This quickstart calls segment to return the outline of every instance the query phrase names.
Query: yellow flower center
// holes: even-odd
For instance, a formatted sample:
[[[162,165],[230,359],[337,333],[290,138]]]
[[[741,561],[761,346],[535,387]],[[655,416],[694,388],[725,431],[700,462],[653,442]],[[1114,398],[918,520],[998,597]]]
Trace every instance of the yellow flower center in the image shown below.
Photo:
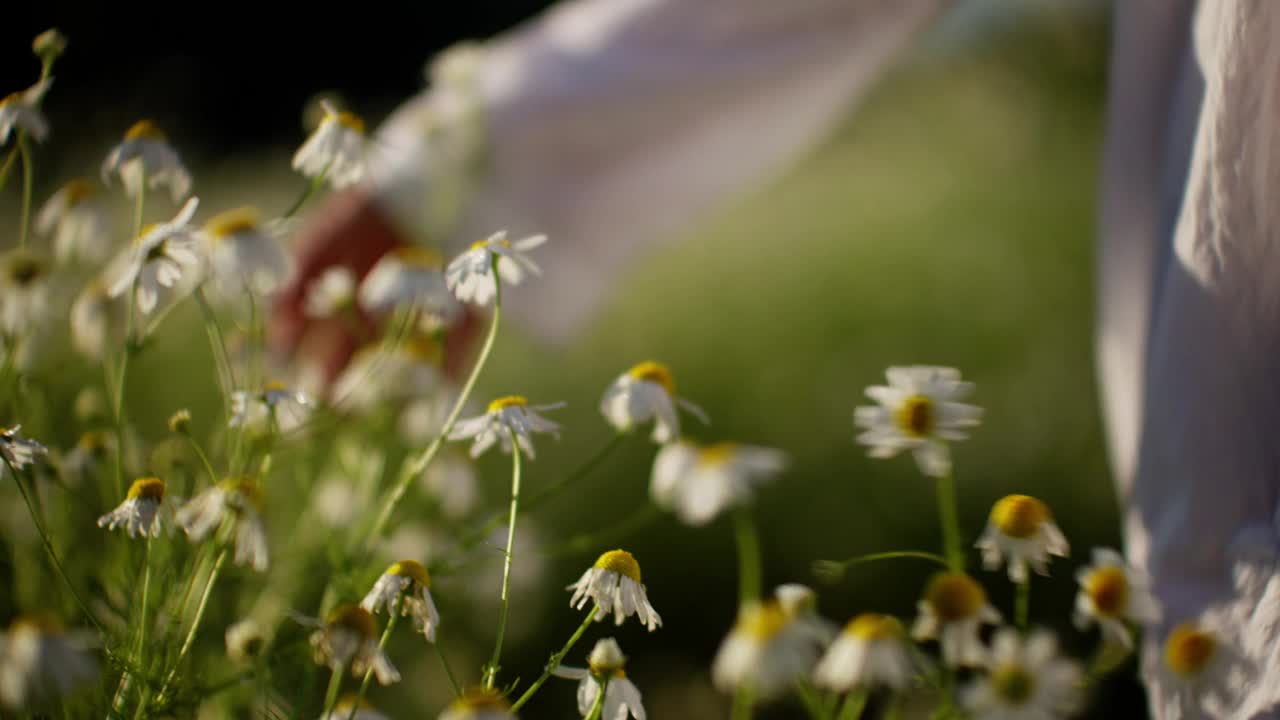
[[[13,92],[0,99],[0,107],[12,104],[18,104],[21,100],[24,93],[18,92]]]
[[[130,487],[127,494],[127,499],[144,498],[151,499],[158,502],[163,500],[165,493],[165,484],[163,480],[155,477],[148,477],[135,480]]]
[[[593,566],[595,568],[610,571],[629,578],[638,584],[641,583],[641,568],[631,553],[620,549],[606,552],[599,557]]]
[[[505,239],[495,240],[490,240],[486,239],[473,242],[469,247],[470,250],[483,249],[487,249],[492,244],[499,245],[510,250],[511,245],[510,241]]]
[[[935,615],[941,622],[946,623],[969,619],[975,616],[987,603],[986,593],[980,585],[966,574],[959,572],[944,572],[935,575],[931,580],[926,591],[926,600]]]
[[[425,334],[416,334],[405,340],[403,347],[404,351],[410,359],[418,362],[436,366],[442,365],[443,359],[443,349],[440,343],[430,336]]]
[[[44,268],[41,262],[33,256],[20,254],[12,257],[8,267],[8,275],[11,282],[20,287],[25,287],[33,284],[44,275]]]
[[[343,628],[356,633],[367,640],[376,636],[376,623],[371,613],[358,605],[350,603],[346,603],[335,608],[328,616],[327,625],[331,628]]]
[[[1114,617],[1122,615],[1126,610],[1129,592],[1128,578],[1122,568],[1115,566],[1103,566],[1089,573],[1084,581],[1084,591],[1099,615]]]
[[[526,397],[515,395],[510,395],[493,400],[489,405],[487,409],[488,413],[495,413],[509,407],[527,407],[529,403]]]
[[[146,139],[160,141],[165,141],[166,137],[162,131],[158,128],[152,120],[148,119],[142,119],[132,125],[126,132],[124,138],[127,140]]]
[[[631,368],[627,373],[634,379],[652,382],[661,386],[670,394],[675,395],[675,384],[673,375],[667,366],[653,361],[645,361]]]
[[[876,613],[863,613],[851,620],[844,629],[844,633],[860,640],[870,642],[901,639],[904,634],[904,630],[900,622],[894,617]]]
[[[325,118],[328,121],[335,122],[344,127],[359,134],[364,135],[366,127],[363,119],[359,116],[348,111],[340,111]]]
[[[390,251],[392,256],[404,264],[419,268],[438,270],[443,266],[443,258],[440,253],[433,249],[415,246],[400,246]]]
[[[82,178],[69,181],[64,187],[66,207],[70,208],[75,207],[85,200],[93,196],[96,192],[95,186],[88,180]]]
[[[1015,664],[1008,664],[997,668],[992,672],[990,677],[991,687],[999,697],[1007,703],[1013,705],[1022,705],[1030,701],[1034,694],[1036,687],[1036,679],[1025,667]]]
[[[451,704],[450,709],[456,711],[466,710],[477,711],[507,711],[509,707],[508,703],[496,689],[479,688],[470,688],[465,691]]]
[[[786,627],[791,619],[776,601],[769,600],[763,603],[757,603],[743,609],[740,614],[737,623],[737,630],[758,641],[764,642],[774,637]]]
[[[1027,539],[1037,534],[1044,523],[1052,520],[1052,516],[1047,506],[1041,501],[1031,496],[1014,494],[1002,498],[994,505],[990,515],[990,520],[1000,532],[1007,536],[1019,539]]]
[[[344,713],[348,713],[353,709],[372,710],[373,706],[369,701],[353,693],[348,693],[339,699],[335,707],[338,716],[343,717]]]
[[[260,488],[253,478],[247,477],[233,477],[225,479],[218,484],[224,491],[238,495],[261,510],[264,500]]]
[[[895,412],[894,417],[895,424],[902,433],[913,438],[923,438],[932,434],[935,426],[935,409],[932,401],[929,397],[921,395],[914,395],[905,399]]]
[[[256,230],[259,226],[259,214],[255,207],[245,206],[217,214],[206,222],[205,228],[209,235],[218,240],[237,234]]]
[[[81,435],[77,443],[78,446],[84,450],[96,455],[103,453],[109,448],[110,437],[106,431],[87,431]]]
[[[731,460],[737,448],[736,443],[716,443],[700,448],[698,456],[700,463],[708,465],[720,465],[726,463]]]
[[[404,560],[393,564],[387,569],[386,574],[396,576],[407,577],[423,587],[429,589],[430,587],[430,579],[428,571],[421,563],[411,560]]]
[[[1164,647],[1164,660],[1169,669],[1184,678],[1197,675],[1204,670],[1217,651],[1217,641],[1212,635],[1200,629],[1193,623],[1184,623],[1174,628],[1166,640]]]

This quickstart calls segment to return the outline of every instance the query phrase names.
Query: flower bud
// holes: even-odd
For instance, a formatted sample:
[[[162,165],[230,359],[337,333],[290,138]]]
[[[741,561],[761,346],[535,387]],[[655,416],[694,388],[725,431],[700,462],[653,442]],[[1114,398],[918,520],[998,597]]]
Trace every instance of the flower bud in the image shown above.
[[[67,38],[57,28],[52,28],[37,35],[34,39],[32,45],[33,52],[45,64],[53,63],[65,50],[67,46]]]

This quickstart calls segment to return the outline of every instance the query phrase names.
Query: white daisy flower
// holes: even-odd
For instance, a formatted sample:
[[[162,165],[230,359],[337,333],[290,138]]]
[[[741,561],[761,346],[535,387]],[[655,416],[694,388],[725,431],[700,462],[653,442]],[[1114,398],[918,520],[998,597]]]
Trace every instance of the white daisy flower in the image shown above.
[[[233,391],[231,395],[231,410],[230,427],[245,427],[264,432],[273,427],[280,432],[289,432],[305,422],[314,408],[314,403],[308,394],[288,387],[281,382],[273,381],[265,384],[261,392]]]
[[[166,488],[164,480],[154,477],[136,479],[128,490],[126,499],[112,511],[100,517],[97,521],[98,527],[105,527],[109,530],[114,530],[118,527],[124,527],[129,536],[156,537],[162,526],[161,508],[165,498]]]
[[[371,413],[384,403],[408,402],[435,405],[439,402],[446,384],[442,368],[444,358],[443,349],[438,340],[427,335],[415,334],[389,350],[380,342],[369,344],[358,350],[335,382],[331,393],[336,403],[345,409],[360,413]],[[445,416],[452,407],[453,400],[450,396],[445,404]],[[432,439],[438,432],[444,420],[442,415],[440,425],[433,428]]]
[[[201,265],[196,232],[191,220],[198,206],[198,197],[187,201],[172,221],[158,224],[146,230],[119,261],[108,284],[108,292],[111,297],[120,297],[136,286],[136,300],[139,311],[150,314],[158,305],[161,289],[172,289],[186,276],[189,280],[196,275]]]
[[[635,720],[647,720],[639,690],[627,677],[625,671],[626,659],[614,638],[606,638],[598,641],[590,654],[588,669],[560,665],[553,672],[557,677],[579,680],[577,695],[579,713],[585,718],[589,717],[599,697],[601,685],[606,683],[602,712],[599,717],[609,720],[627,720],[628,715]]]
[[[1210,608],[1197,619],[1181,623],[1170,630],[1161,648],[1155,679],[1152,686],[1154,704],[1172,718],[1241,717],[1237,710],[1245,688],[1255,683],[1258,672],[1257,663],[1243,652],[1238,639],[1231,631],[1235,623],[1223,608]]]
[[[380,314],[398,307],[413,305],[441,318],[450,324],[461,312],[461,307],[446,286],[443,271],[443,258],[432,249],[403,245],[384,254],[361,282],[359,293],[360,306],[366,311]]]
[[[311,634],[310,641],[313,648],[315,661],[335,671],[347,669],[356,677],[362,678],[368,669],[372,668],[379,683],[385,686],[400,681],[400,674],[379,646],[376,622],[372,614],[361,606],[347,603],[339,606],[330,613],[323,627]]]
[[[347,266],[334,266],[327,269],[308,285],[304,303],[304,310],[307,316],[315,318],[333,317],[353,307],[355,302],[356,280],[353,272]]]
[[[90,652],[93,637],[87,632],[64,632],[53,618],[40,614],[19,616],[0,637],[0,706],[15,712],[43,705],[65,696],[77,687],[95,679],[99,667]]]
[[[459,696],[439,715],[438,720],[518,720],[517,716],[510,712],[510,705],[496,689],[472,688],[465,691]]]
[[[319,720],[389,720],[388,716],[376,710],[372,704],[354,694],[347,694],[338,700],[333,711],[328,715]]]
[[[1084,629],[1096,621],[1105,639],[1126,649],[1132,649],[1134,645],[1129,623],[1152,625],[1160,620],[1160,607],[1151,592],[1145,578],[1126,564],[1122,556],[1114,550],[1103,548],[1094,548],[1092,564],[1077,571],[1080,590],[1076,600],[1074,620],[1077,627]]]
[[[227,655],[234,662],[241,664],[251,662],[259,656],[266,642],[266,635],[264,630],[258,622],[251,617],[234,623],[227,628],[224,635],[224,639]]]
[[[984,567],[988,570],[997,569],[1008,557],[1008,575],[1011,581],[1021,584],[1028,581],[1028,565],[1041,575],[1048,575],[1047,565],[1050,555],[1065,557],[1069,554],[1068,542],[1056,524],[1047,505],[1038,499],[1030,496],[1015,494],[1000,499],[992,508],[986,530],[974,545],[982,551]]]
[[[94,478],[94,473],[114,454],[115,438],[111,432],[102,430],[91,430],[81,434],[75,446],[62,459],[60,470],[64,481],[71,485],[79,485]]]
[[[913,626],[912,633],[916,640],[935,639],[939,641],[944,663],[950,666],[979,666],[985,662],[987,653],[979,637],[979,630],[982,623],[995,624],[1001,621],[1000,613],[989,604],[985,589],[964,572],[939,572],[932,577],[927,587],[925,595],[918,604],[919,617]]]
[[[44,262],[23,250],[14,250],[3,254],[0,264],[0,333],[11,338],[23,337],[44,325],[51,311],[49,276]]]
[[[134,198],[142,191],[144,179],[148,188],[153,190],[162,186],[169,186],[174,203],[189,195],[191,185],[191,176],[183,164],[178,153],[168,142],[166,137],[151,120],[145,119],[137,122],[127,130],[122,141],[112,148],[102,165],[100,173],[103,182],[109,184],[112,172],[118,174],[123,182],[127,196]]]
[[[95,278],[89,282],[73,303],[70,312],[71,336],[71,344],[74,349],[90,359],[101,360],[112,345],[114,340],[123,329],[119,304],[108,292],[107,288],[100,280]]]
[[[324,115],[317,127],[295,154],[292,161],[292,167],[308,178],[324,177],[334,189],[339,189],[361,182],[365,177],[367,170],[367,145],[364,120],[352,113],[338,110],[327,101],[321,100]]]
[[[8,464],[19,470],[26,466],[34,463],[36,457],[47,455],[47,450],[41,443],[21,437],[18,433],[21,429],[21,425],[16,425],[0,431],[0,454]]]
[[[257,209],[250,207],[242,207],[218,214],[205,223],[202,235],[206,240],[210,263],[214,276],[223,290],[236,296],[244,290],[260,295],[270,295],[287,280],[292,270],[292,261],[279,239],[260,224]]]
[[[507,240],[507,231],[501,231],[484,240],[473,243],[470,248],[450,262],[445,272],[447,286],[460,301],[473,303],[482,306],[488,305],[497,293],[496,280],[493,270],[496,262],[498,276],[509,285],[519,285],[526,274],[541,275],[540,268],[523,253],[546,243],[546,235],[536,235],[513,241]]]
[[[635,425],[654,420],[652,440],[660,444],[672,442],[680,438],[680,422],[676,409],[677,405],[696,417],[705,424],[709,424],[709,419],[700,407],[676,395],[674,376],[666,365],[647,360],[635,366],[619,377],[606,389],[600,404],[600,411],[611,425],[620,432],[629,432]]]
[[[909,686],[917,668],[910,653],[904,628],[896,618],[876,613],[863,613],[851,620],[828,649],[814,670],[813,677],[816,685],[841,693],[849,692],[855,689],[885,687],[901,691]]]
[[[749,502],[756,487],[784,470],[788,462],[786,454],[777,449],[727,443],[699,446],[686,439],[661,447],[655,458],[651,480],[650,493],[656,505],[675,512],[684,523],[697,526],[707,524],[727,508]]]
[[[263,499],[258,484],[248,477],[226,479],[208,488],[178,509],[175,520],[176,524],[183,529],[191,542],[200,542],[216,530],[225,522],[233,522],[235,526],[235,562],[242,565],[247,564],[259,572],[265,572],[269,563],[266,533],[261,516]]]
[[[0,100],[0,146],[6,144],[15,127],[24,132],[38,142],[43,142],[49,134],[49,126],[39,107],[44,95],[52,84],[52,79],[46,78],[24,91],[11,93]]]
[[[890,367],[886,372],[889,386],[869,386],[865,393],[879,405],[857,407],[854,416],[855,425],[866,430],[857,438],[858,442],[870,446],[870,456],[877,458],[890,458],[905,450],[911,450],[921,471],[928,476],[944,476],[950,473],[951,464],[947,441],[962,440],[968,437],[964,430],[980,423],[982,408],[957,402],[972,391],[972,383],[961,381],[959,371],[949,368],[926,366]]]
[[[88,179],[76,179],[67,183],[50,197],[41,208],[35,219],[35,229],[42,235],[53,235],[54,256],[61,263],[80,261],[91,263],[100,263],[106,260],[110,252],[111,226],[107,210],[98,200],[95,186]]]
[[[751,688],[758,699],[769,699],[792,687],[812,670],[821,652],[821,643],[774,599],[750,605],[740,610],[736,623],[721,645],[712,664],[712,678],[716,687],[725,692],[732,692],[743,686]]]
[[[785,612],[796,620],[801,630],[808,633],[817,641],[824,645],[830,642],[837,633],[834,624],[819,615],[817,611],[817,593],[810,587],[797,583],[788,583],[775,587],[773,594],[773,598]]]
[[[393,563],[379,578],[359,605],[375,614],[385,605],[389,614],[395,612],[397,600],[401,602],[400,615],[412,617],[416,628],[429,642],[434,642],[439,620],[439,615],[430,592],[431,580],[426,568],[418,561],[407,560]]]
[[[1051,720],[1073,716],[1082,703],[1081,689],[1085,674],[1075,661],[1059,656],[1056,641],[1052,633],[1042,630],[1034,631],[1023,640],[1015,629],[1005,627],[994,635],[987,674],[974,681],[961,695],[961,703],[977,718],[996,720]]]
[[[525,397],[513,395],[499,398],[489,403],[486,414],[458,421],[448,436],[449,441],[474,438],[470,451],[471,458],[478,457],[497,442],[506,454],[512,453],[512,438],[524,454],[531,459],[536,457],[531,437],[533,433],[549,433],[558,438],[559,425],[541,416],[539,412],[561,408],[565,403],[531,406]]]
[[[594,618],[599,622],[613,612],[616,625],[621,625],[625,618],[633,614],[651,632],[661,626],[661,618],[649,602],[641,577],[640,565],[629,552],[619,549],[606,552],[599,557],[593,566],[584,573],[577,582],[566,588],[573,592],[569,605],[580,611],[590,600],[600,607]]]

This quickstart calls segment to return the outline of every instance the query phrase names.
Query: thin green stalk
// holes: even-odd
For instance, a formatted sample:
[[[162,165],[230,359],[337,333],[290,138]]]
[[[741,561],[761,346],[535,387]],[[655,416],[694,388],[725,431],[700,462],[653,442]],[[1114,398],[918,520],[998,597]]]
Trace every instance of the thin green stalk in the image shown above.
[[[796,692],[807,712],[812,720],[830,720],[830,711],[825,707],[821,696],[817,689],[806,682],[797,683]]]
[[[508,429],[508,434],[511,442],[513,463],[511,496],[508,527],[508,536],[505,550],[503,576],[500,597],[500,613],[494,648],[485,672],[484,683],[485,688],[493,688],[498,670],[506,628],[509,606],[509,591],[514,542],[519,505],[521,474],[521,451],[513,430]]]
[[[1029,615],[1030,591],[1030,578],[1029,576],[1022,581],[1016,584],[1015,607],[1015,611],[1016,627],[1020,630],[1026,630],[1028,625]]]
[[[749,720],[752,716],[754,701],[753,693],[750,687],[744,684],[737,689],[734,695],[731,716],[732,720]]]
[[[141,658],[146,646],[147,612],[149,600],[151,573],[151,559],[152,539],[149,535],[145,540],[144,564],[141,605],[137,639],[132,656],[132,661],[135,666],[141,667]],[[112,712],[117,714],[123,709],[124,701],[132,685],[132,674],[127,669],[121,676],[120,681],[112,701]],[[142,704],[140,699],[139,709]]]
[[[282,219],[287,219],[295,215],[304,207],[307,202],[319,189],[322,185],[328,173],[328,165],[321,173],[311,180],[302,193],[282,216]]]
[[[183,660],[190,650],[203,619],[213,587],[219,576],[228,554],[228,548],[223,547],[220,551],[214,562],[193,619],[192,624],[187,634],[171,669],[162,685],[158,696],[161,702],[165,701],[167,690],[175,679]]]
[[[17,144],[22,161],[23,171],[22,176],[23,182],[21,211],[19,229],[19,248],[25,249],[27,245],[32,201],[33,181],[33,168],[29,144],[25,131],[19,130],[17,134]]]
[[[324,710],[320,716],[322,720],[330,720],[332,714],[337,702],[340,689],[347,665],[344,663],[333,669],[326,693]]]
[[[837,720],[858,720],[862,716],[868,698],[868,694],[866,690],[858,690],[848,695],[844,701],[837,716]]]
[[[541,674],[511,706],[511,713],[515,713],[530,700],[559,666],[565,657],[590,626],[600,611],[598,605],[593,605],[592,610],[587,614],[582,623],[559,651],[553,654]]]
[[[15,147],[9,151],[4,163],[0,168],[0,191],[4,188],[7,183],[8,175],[14,163],[18,157],[18,148]]]
[[[236,387],[234,371],[223,333],[210,304],[203,291],[203,286],[197,286],[193,293],[201,313],[206,332],[208,336],[223,393],[224,408],[229,408],[230,394]]]
[[[965,566],[965,559],[963,550],[955,495],[953,474],[949,471],[944,475],[936,479],[936,494],[941,527],[944,543],[944,554],[951,569],[958,572],[963,571]]]
[[[208,457],[200,445],[187,431],[184,435],[187,439],[189,444],[197,455],[209,476],[212,483],[217,485],[219,478]]]
[[[600,720],[604,705],[609,678],[605,677],[595,681],[599,684],[597,696],[588,715],[585,720]]]
[[[435,641],[432,645],[439,659],[449,681],[451,687],[456,697],[461,696],[462,691],[440,642],[439,636],[439,632],[437,629],[437,637]]]
[[[739,601],[742,606],[758,601],[761,595],[762,579],[762,565],[758,534],[749,510],[745,507],[737,509],[734,515],[736,540],[739,566]]]
[[[403,601],[403,591],[389,612],[388,622],[379,641],[379,653],[384,650],[400,616],[401,605]],[[354,720],[367,691],[374,673],[374,669],[371,663],[361,681],[356,698],[352,705],[351,711],[348,720]],[[322,718],[328,720],[327,712]]]
[[[127,303],[125,339],[112,398],[113,426],[116,441],[115,488],[117,496],[124,495],[124,456],[125,452],[124,415],[124,398],[129,362],[135,347],[132,337],[134,330],[136,307],[136,294],[139,280],[135,279],[129,290]]]
[[[841,579],[848,568],[866,563],[896,559],[920,559],[936,563],[945,568],[949,567],[947,559],[939,554],[920,551],[890,551],[851,557],[842,561],[820,560],[814,563],[813,572],[822,581],[828,583],[835,583]]]

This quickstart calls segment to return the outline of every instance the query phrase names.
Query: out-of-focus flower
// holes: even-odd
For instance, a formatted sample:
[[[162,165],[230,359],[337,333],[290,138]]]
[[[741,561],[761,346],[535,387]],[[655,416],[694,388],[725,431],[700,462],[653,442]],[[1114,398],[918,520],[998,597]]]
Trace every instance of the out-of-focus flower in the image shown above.
[[[1255,716],[1252,712],[1241,716],[1237,709],[1247,687],[1254,682],[1258,674],[1257,660],[1248,656],[1233,629],[1235,622],[1225,609],[1211,607],[1196,619],[1178,624],[1169,631],[1162,645],[1152,692],[1159,696],[1159,704],[1171,717],[1194,718]]]
[[[651,361],[647,361],[636,365],[616,379],[606,390],[601,400],[600,411],[611,425],[620,432],[629,432],[635,425],[654,420],[652,438],[655,443],[668,443],[680,439],[680,426],[677,405],[694,415],[705,424],[709,424],[709,419],[700,407],[676,395],[674,376],[666,365]]]
[[[1133,649],[1133,639],[1127,621],[1148,626],[1160,620],[1160,608],[1150,590],[1144,577],[1128,566],[1119,552],[1104,548],[1094,548],[1092,564],[1076,572],[1081,591],[1077,595],[1074,619],[1076,626],[1084,630],[1096,620],[1105,639],[1127,649]]]
[[[721,645],[712,664],[712,681],[721,691],[732,692],[742,687],[751,688],[759,699],[773,698],[792,686],[812,670],[821,652],[821,643],[797,621],[797,616],[787,612],[775,599],[749,605],[740,610],[736,623]]]
[[[100,264],[110,253],[111,226],[106,209],[97,199],[97,190],[88,179],[79,178],[70,181],[50,196],[35,218],[35,229],[43,235],[53,235],[54,256],[60,263],[81,261]]]
[[[814,639],[824,645],[828,643],[835,637],[837,630],[834,624],[822,617],[817,610],[817,593],[810,587],[797,583],[788,583],[775,587],[773,594],[773,598],[783,610],[795,620],[799,626],[799,631],[808,633]]]
[[[431,580],[426,568],[418,561],[406,560],[394,563],[382,574],[359,605],[375,614],[385,605],[389,614],[395,613],[398,599],[400,601],[400,615],[412,617],[416,628],[431,642],[435,641],[436,629],[439,623],[439,614],[430,593]]]
[[[911,632],[916,639],[937,639],[940,644],[944,663],[950,666],[980,666],[986,661],[987,653],[979,637],[979,630],[982,623],[993,624],[1000,622],[1001,615],[988,601],[985,590],[967,574],[960,572],[940,572],[932,577],[918,606],[920,614]]]
[[[972,391],[972,383],[960,381],[960,372],[950,368],[926,366],[890,367],[886,372],[889,386],[869,386],[865,393],[879,405],[857,407],[854,416],[855,425],[865,430],[858,438],[858,442],[870,446],[870,456],[878,458],[893,457],[903,450],[911,450],[921,471],[928,476],[945,476],[951,472],[950,454],[946,442],[967,439],[966,429],[977,425],[981,418],[981,408],[958,402]]]
[[[161,510],[165,499],[166,487],[164,481],[155,477],[147,477],[135,480],[130,487],[125,500],[113,510],[98,519],[97,525],[112,530],[123,526],[130,538],[140,535],[144,537],[153,537],[160,531],[163,522]]]
[[[580,610],[590,601],[599,606],[594,619],[601,622],[612,612],[616,625],[621,625],[627,616],[633,615],[652,632],[661,625],[661,618],[649,602],[641,577],[640,565],[630,553],[621,549],[604,552],[578,581],[566,588],[573,591],[569,606]]]
[[[32,42],[32,52],[46,64],[53,62],[65,52],[68,42],[66,37],[56,28],[51,28],[36,35]]]
[[[38,142],[43,142],[49,134],[49,126],[39,107],[44,95],[52,84],[52,79],[43,79],[24,91],[11,93],[0,100],[0,146],[6,144],[15,127],[27,134]]]
[[[1050,555],[1065,557],[1069,554],[1069,543],[1056,524],[1048,507],[1040,500],[1031,496],[1014,494],[1004,497],[993,506],[986,529],[974,546],[982,551],[984,568],[995,570],[1008,558],[1008,576],[1014,583],[1025,583],[1028,579],[1028,565],[1041,575],[1048,575],[1047,565]]]
[[[0,264],[0,332],[11,338],[23,337],[44,325],[50,313],[50,292],[47,268],[39,258],[23,250],[14,250],[4,254]]]
[[[461,308],[446,285],[443,270],[443,260],[435,250],[403,245],[385,254],[365,277],[360,286],[359,299],[362,308],[372,313],[383,313],[398,307],[413,306],[439,317],[448,324],[460,314]]]
[[[367,153],[364,121],[357,115],[344,111],[339,111],[326,101],[321,100],[324,115],[317,127],[295,154],[291,166],[306,177],[313,178],[323,176],[333,188],[339,189],[361,182],[366,175]]]
[[[38,706],[65,696],[77,687],[95,678],[98,672],[98,665],[89,652],[91,641],[87,632],[66,632],[51,618],[42,614],[19,616],[0,637],[0,705],[15,712]]]
[[[120,309],[114,298],[110,295],[106,286],[98,279],[92,279],[73,303],[70,314],[71,334],[71,343],[73,348],[90,359],[102,360],[117,333],[122,331],[122,324],[119,317]]]
[[[467,689],[451,703],[439,716],[437,720],[519,720],[511,711],[510,706],[502,695],[496,689],[480,688]]]
[[[422,335],[412,335],[396,347],[388,348],[382,343],[372,344],[358,350],[335,382],[332,394],[335,404],[345,409],[361,413],[370,413],[383,403],[394,402],[433,403],[441,397],[445,382],[442,369],[443,351],[438,340]],[[445,410],[446,416],[453,403],[450,399]],[[438,426],[430,434],[432,438],[440,430]]]
[[[473,303],[482,306],[488,305],[497,293],[497,279],[493,273],[495,261],[497,266],[497,275],[504,283],[517,286],[527,274],[540,275],[540,268],[523,253],[546,243],[546,235],[537,235],[510,242],[505,231],[499,231],[485,240],[474,243],[467,250],[450,262],[445,272],[447,286],[460,301]]]
[[[71,485],[79,485],[87,479],[93,477],[93,472],[112,455],[115,445],[114,434],[105,430],[92,430],[82,433],[76,444],[62,459],[61,466],[63,480]]]
[[[318,277],[308,285],[304,306],[305,313],[310,317],[321,318],[336,316],[354,306],[356,287],[355,275],[347,266],[334,266],[327,269]]]
[[[178,153],[168,142],[163,132],[150,119],[143,119],[131,126],[126,132],[122,141],[111,149],[101,167],[100,173],[104,183],[109,183],[110,174],[119,174],[129,198],[136,197],[143,189],[144,182],[151,190],[168,185],[175,204],[190,193],[191,176],[183,164]]]
[[[705,525],[727,508],[749,502],[756,487],[784,470],[787,464],[787,456],[781,450],[729,443],[699,446],[686,439],[663,447],[655,457],[649,493],[657,505],[675,512],[682,521],[691,525]]]
[[[496,399],[490,403],[484,415],[464,419],[457,422],[448,436],[448,440],[474,439],[470,451],[471,457],[478,457],[497,442],[504,453],[512,453],[512,438],[526,456],[532,459],[535,455],[532,439],[532,433],[549,433],[558,437],[559,425],[541,416],[539,412],[561,408],[565,403],[531,406],[525,397],[512,395]]]
[[[579,713],[585,718],[589,717],[597,701],[602,683],[607,683],[600,717],[612,720],[626,720],[628,715],[636,720],[647,720],[639,690],[627,677],[625,671],[626,659],[614,638],[605,638],[597,642],[590,654],[588,669],[560,665],[552,671],[556,676],[579,681],[577,695]]]
[[[203,231],[214,276],[224,291],[235,294],[246,291],[259,295],[270,295],[287,280],[292,270],[292,263],[280,240],[271,232],[260,225],[257,210],[251,207],[242,207],[218,214],[206,222]]]
[[[911,657],[904,627],[896,618],[875,613],[864,613],[852,619],[828,649],[814,671],[813,677],[817,685],[840,693],[849,692],[857,688],[887,687],[896,690],[906,689],[911,682],[916,666]]]
[[[311,635],[310,642],[314,650],[315,661],[335,671],[348,670],[356,677],[362,677],[368,669],[372,668],[379,683],[384,686],[400,681],[400,674],[379,646],[375,619],[369,611],[358,605],[344,603],[331,612],[323,627]]]
[[[248,564],[257,572],[266,572],[269,562],[266,532],[261,516],[263,498],[257,483],[248,477],[226,479],[206,489],[177,510],[176,524],[183,529],[191,542],[200,542],[216,530],[224,522],[235,522],[235,562],[242,565]]]
[[[251,617],[234,623],[226,629],[224,638],[227,655],[233,662],[242,663],[249,662],[257,658],[266,642],[265,632],[259,623]]]
[[[353,694],[347,694],[338,700],[333,711],[320,720],[389,720],[388,716],[378,711],[368,701]]]
[[[111,297],[120,297],[136,286],[137,308],[146,315],[152,312],[158,305],[161,289],[173,289],[184,276],[195,276],[201,264],[195,227],[190,224],[200,201],[194,197],[187,201],[173,220],[155,225],[143,232],[110,274],[108,292]]]
[[[435,500],[444,514],[454,518],[464,517],[475,507],[478,496],[476,472],[473,463],[459,453],[447,452],[439,455],[423,472],[423,485],[427,491]]]
[[[234,391],[231,395],[231,416],[229,422],[229,427],[244,427],[264,431],[273,427],[280,432],[288,432],[296,428],[306,421],[314,407],[314,403],[306,393],[289,388],[282,383],[273,381],[266,384],[260,392]]]
[[[1081,704],[1081,685],[1084,675],[1077,662],[1059,656],[1054,635],[1045,630],[1034,631],[1024,640],[1013,628],[1001,628],[994,636],[987,674],[974,681],[962,694],[962,704],[977,718],[998,718],[1002,720],[1051,720],[1073,716]]]
[[[0,431],[0,453],[6,464],[11,465],[16,469],[20,469],[35,462],[36,457],[46,455],[48,450],[40,443],[20,436],[21,425],[16,425]]]

